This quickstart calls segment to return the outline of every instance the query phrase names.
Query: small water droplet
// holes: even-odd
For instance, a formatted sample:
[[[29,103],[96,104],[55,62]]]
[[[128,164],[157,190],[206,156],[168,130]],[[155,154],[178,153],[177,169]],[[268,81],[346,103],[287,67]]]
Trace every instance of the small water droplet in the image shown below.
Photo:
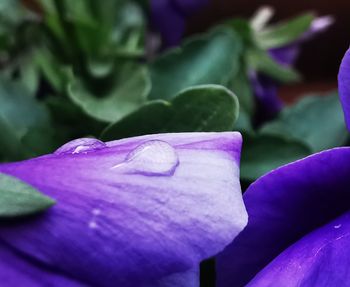
[[[130,152],[127,156],[124,162],[111,168],[114,169],[118,169],[123,172],[127,173],[147,175],[162,176],[169,176],[173,175],[176,169],[179,164],[179,160],[178,155],[175,149],[168,143],[163,141],[157,140],[152,140],[144,143],[140,145]]]
[[[67,154],[74,154],[87,153],[89,152],[98,150],[106,147],[105,143],[99,140],[91,138],[81,138],[69,142],[64,145],[55,151],[54,154],[58,155]]]
[[[89,224],[89,228],[92,229],[97,229],[98,226],[96,222],[94,221],[90,221]]]
[[[101,210],[96,208],[97,209],[93,209],[92,212],[92,214],[95,216],[97,216],[101,214]]]
[[[341,224],[337,225],[334,225],[335,230],[336,229],[338,229],[343,225]]]

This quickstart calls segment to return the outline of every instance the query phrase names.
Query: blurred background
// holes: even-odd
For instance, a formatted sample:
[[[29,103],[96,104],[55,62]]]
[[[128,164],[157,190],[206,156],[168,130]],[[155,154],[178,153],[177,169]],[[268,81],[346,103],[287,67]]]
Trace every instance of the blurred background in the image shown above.
[[[280,95],[286,102],[292,102],[305,92],[326,91],[337,87],[336,79],[340,62],[350,43],[350,1],[344,0],[333,0],[332,2],[324,0],[290,1],[282,1],[278,0],[262,1],[253,0],[245,1],[219,0],[213,0],[207,7],[190,19],[187,26],[187,34],[204,31],[209,27],[233,16],[251,17],[258,7],[267,5],[275,8],[275,15],[272,22],[276,22],[311,10],[320,16],[325,15],[332,15],[336,20],[335,24],[327,31],[319,35],[314,39],[304,44],[302,51],[296,66],[303,76],[305,81],[301,83],[281,88]]]

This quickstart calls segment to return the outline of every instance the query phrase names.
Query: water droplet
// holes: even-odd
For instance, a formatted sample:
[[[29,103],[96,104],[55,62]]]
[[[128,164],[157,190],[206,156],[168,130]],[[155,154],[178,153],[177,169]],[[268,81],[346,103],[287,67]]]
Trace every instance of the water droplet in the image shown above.
[[[106,147],[105,143],[99,140],[91,138],[81,138],[69,142],[64,145],[55,151],[54,154],[58,155],[67,154],[74,154],[87,153],[89,152],[98,150]]]
[[[337,225],[334,225],[335,230],[336,229],[338,229],[343,225],[341,224]]]
[[[101,214],[101,210],[96,208],[97,209],[93,209],[92,212],[93,215],[97,216]]]
[[[97,229],[98,226],[96,222],[94,221],[90,221],[89,224],[89,228],[92,229]]]
[[[118,169],[122,172],[136,174],[160,176],[169,176],[173,175],[179,163],[178,155],[174,148],[168,143],[163,141],[157,140],[152,140],[144,143],[140,145],[130,152],[127,156],[124,162],[111,168],[114,169]]]
[[[101,214],[101,210],[97,208],[93,208],[95,209],[92,209],[92,217],[88,224],[89,228],[92,229],[97,229],[98,227],[97,221],[97,217]]]

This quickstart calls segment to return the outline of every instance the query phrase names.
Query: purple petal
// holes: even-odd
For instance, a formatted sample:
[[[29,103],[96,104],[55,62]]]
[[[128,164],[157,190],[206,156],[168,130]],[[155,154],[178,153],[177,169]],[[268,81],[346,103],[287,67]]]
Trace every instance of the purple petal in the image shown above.
[[[164,46],[168,47],[175,46],[179,44],[181,40],[185,30],[185,25],[186,19],[208,3],[208,0],[151,0],[151,22],[154,29],[159,32],[163,41]]]
[[[199,268],[196,268],[183,273],[179,273],[173,274],[156,282],[153,282],[141,287],[185,287],[196,287],[200,286],[199,279]]]
[[[178,45],[182,37],[185,30],[185,16],[179,12],[171,1],[163,0],[151,0],[151,22],[154,29],[159,32],[163,41],[163,45],[168,47]]]
[[[349,131],[350,129],[350,48],[346,53],[342,61],[338,77],[338,82],[340,98],[344,112],[345,120]]]
[[[306,41],[311,39],[319,34],[323,33],[324,32],[329,29],[329,27],[333,25],[335,21],[335,19],[331,16],[327,15],[329,16],[324,16],[316,18],[311,24],[310,29],[305,33],[304,34],[300,40],[302,41]]]
[[[174,3],[182,13],[184,15],[189,16],[193,14],[202,8],[209,3],[209,0],[173,0]]]
[[[55,154],[13,164],[0,165],[0,171],[20,178],[57,200],[57,204],[46,213],[38,217],[0,227],[0,238],[27,256],[78,280],[94,286],[110,286],[137,287],[177,273],[183,273],[198,266],[200,261],[221,251],[246,226],[247,216],[241,196],[239,177],[239,163],[241,144],[240,133],[185,133],[181,134],[162,134],[139,137],[106,143],[106,148],[92,141],[90,150],[87,140],[80,140],[66,145]]]
[[[349,174],[350,166],[350,148],[338,148],[319,153],[275,170],[264,176],[251,185],[243,196],[249,216],[249,221],[246,228],[223,253],[218,256],[218,286],[244,286],[264,267],[289,246],[308,233],[325,224],[349,210],[350,202],[350,178]]]
[[[278,287],[283,286],[287,287],[300,286],[315,286],[319,287],[338,286],[346,287],[350,285],[350,211],[346,214],[306,236],[290,247],[275,259],[254,278],[246,287]]]
[[[300,53],[300,48],[299,44],[294,44],[283,47],[271,49],[268,51],[270,56],[277,62],[280,64],[288,67],[293,65],[297,59]]]
[[[263,75],[260,75],[254,72],[250,72],[250,80],[254,88],[257,104],[258,105],[256,118],[258,123],[268,120],[272,119],[279,113],[283,106],[283,104],[277,94],[277,83],[273,80]]]
[[[67,278],[55,273],[51,270],[42,266],[34,261],[30,261],[29,259],[22,256],[7,246],[0,242],[0,278],[1,286],[8,287],[14,286],[37,287],[43,287],[47,286],[56,287],[82,287],[86,286],[85,284],[81,284],[71,279]]]

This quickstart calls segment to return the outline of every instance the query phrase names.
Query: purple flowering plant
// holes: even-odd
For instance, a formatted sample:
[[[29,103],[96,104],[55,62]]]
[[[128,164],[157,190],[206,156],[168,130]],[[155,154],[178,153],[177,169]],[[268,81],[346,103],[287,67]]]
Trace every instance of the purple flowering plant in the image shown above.
[[[346,148],[328,149],[344,145],[348,138],[337,93],[322,97],[314,95],[285,108],[278,96],[278,87],[302,79],[293,66],[304,42],[325,31],[334,22],[332,17],[316,17],[312,12],[275,24],[268,24],[273,16],[272,8],[261,8],[251,19],[233,18],[199,34],[186,37],[187,20],[209,6],[208,0],[105,0],[101,2],[93,0],[2,0],[0,6],[0,284],[5,287],[20,286],[184,287],[265,286],[326,286],[331,282],[347,287],[347,264],[335,276],[334,265],[347,257],[338,250],[346,248]],[[346,119],[349,113],[347,75],[349,60],[345,57],[338,79]],[[241,182],[248,189],[242,198]],[[305,253],[305,246],[310,247],[310,253]]]
[[[349,147],[340,147],[321,152],[284,166],[265,175],[252,184],[243,196],[249,216],[249,222],[244,231],[218,257],[218,286],[349,286],[349,192],[348,187],[349,179],[348,174],[350,158]],[[340,98],[345,116],[345,120],[349,129],[349,118],[350,88],[349,84],[350,68],[350,49],[345,55],[341,65],[338,77]]]

